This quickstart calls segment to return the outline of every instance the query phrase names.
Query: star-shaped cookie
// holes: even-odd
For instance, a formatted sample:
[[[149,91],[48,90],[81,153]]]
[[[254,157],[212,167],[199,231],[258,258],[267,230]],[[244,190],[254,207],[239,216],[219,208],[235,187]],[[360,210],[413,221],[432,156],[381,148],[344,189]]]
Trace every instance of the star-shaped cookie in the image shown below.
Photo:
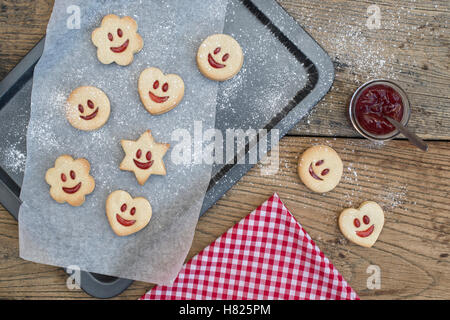
[[[159,143],[155,142],[150,130],[145,131],[137,141],[128,140],[121,140],[121,144],[125,154],[125,156],[119,167],[121,170],[134,172],[137,180],[140,185],[144,185],[145,183],[152,174],[161,175],[166,175],[166,169],[162,159],[170,147],[170,144]]]

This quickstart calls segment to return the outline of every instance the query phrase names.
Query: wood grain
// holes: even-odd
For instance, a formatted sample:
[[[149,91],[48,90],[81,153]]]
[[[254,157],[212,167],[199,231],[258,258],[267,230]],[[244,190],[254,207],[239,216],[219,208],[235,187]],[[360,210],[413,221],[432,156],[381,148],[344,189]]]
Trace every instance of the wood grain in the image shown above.
[[[336,79],[330,92],[309,115],[304,119],[281,141],[280,171],[274,176],[262,176],[260,167],[255,167],[200,219],[188,258],[193,256],[264,201],[274,192],[278,192],[284,202],[312,237],[363,299],[450,299],[449,253],[450,187],[450,143],[446,140],[450,140],[450,31],[449,27],[450,5],[449,1],[408,1],[382,0],[375,2],[381,9],[381,30],[371,30],[366,27],[367,9],[372,1],[330,0],[280,0],[280,4],[314,37],[329,54],[335,65]],[[382,77],[396,80],[408,93],[414,108],[410,126],[423,137],[431,140],[429,153],[421,153],[404,141],[392,141],[383,145],[370,144],[367,140],[357,139],[346,117],[346,109],[351,95],[360,84],[371,79]],[[25,261],[19,258],[17,222],[0,206],[0,299],[85,299],[90,298],[81,291],[68,290],[65,284],[67,276],[61,269]],[[0,80],[4,77],[44,35],[54,0],[3,0],[0,5]],[[296,163],[299,152],[316,143],[331,145],[341,154],[345,165],[345,173],[341,184],[332,192],[325,195],[313,194],[306,189],[296,176]],[[335,219],[344,207],[355,206],[367,199],[378,201],[386,210],[386,224],[379,240],[373,248],[367,249],[348,243],[339,232]],[[380,290],[367,290],[367,267],[374,264],[381,266],[382,286]],[[152,286],[146,283],[136,282],[116,299],[136,299]]]
[[[280,3],[328,53],[335,65],[336,75],[334,85],[326,97],[314,108],[309,117],[304,118],[290,134],[316,136],[357,136],[347,118],[348,104],[353,93],[363,83],[374,79],[385,78],[395,80],[408,94],[412,107],[412,113],[409,126],[426,139],[450,139],[450,30],[448,24],[450,16],[450,1],[398,1],[394,0],[372,1],[333,0],[313,1],[283,0]],[[367,9],[372,4],[377,4],[381,11],[381,29],[370,30],[365,24],[368,18]]]
[[[448,24],[450,16],[450,4],[447,0],[431,1],[409,1],[383,0],[375,2],[381,10],[381,30],[371,30],[366,27],[367,7],[373,3],[369,1],[339,0],[279,0],[279,2],[329,54],[335,65],[336,75],[334,85],[326,97],[290,133],[291,135],[357,137],[346,116],[348,103],[352,94],[359,85],[374,78],[388,78],[397,81],[407,91],[413,107],[410,127],[425,139],[450,139],[450,30]],[[45,34],[46,26],[52,10],[53,0],[3,0],[0,7],[0,79],[6,75]]]
[[[7,74],[45,35],[47,24],[51,14],[54,0],[39,0],[35,1],[27,0],[1,0],[0,6],[0,79],[3,79]]]
[[[446,142],[430,142],[430,152],[424,154],[404,141],[392,141],[381,146],[372,144],[362,139],[336,139],[305,137],[285,137],[280,144],[280,163],[278,173],[269,177],[261,175],[264,166],[256,166],[199,220],[191,250],[187,259],[192,257],[276,192],[306,230],[352,286],[363,299],[448,299],[450,290],[450,263],[449,259],[450,223],[450,145]],[[67,277],[61,269],[24,261],[18,257],[18,245],[17,224],[3,209],[0,213],[0,298],[88,298],[83,292],[68,290],[65,285]],[[296,173],[298,155],[312,144],[325,144],[334,148],[342,157],[344,164],[344,174],[340,185],[333,191],[323,195],[310,192],[301,182]],[[369,249],[350,244],[338,231],[337,218],[343,208],[357,206],[365,200],[377,201],[385,210],[386,224],[375,246]],[[369,275],[366,271],[369,265],[378,265],[381,269],[381,290],[368,290],[366,283]],[[150,284],[136,282],[117,299],[137,298],[150,288]]]

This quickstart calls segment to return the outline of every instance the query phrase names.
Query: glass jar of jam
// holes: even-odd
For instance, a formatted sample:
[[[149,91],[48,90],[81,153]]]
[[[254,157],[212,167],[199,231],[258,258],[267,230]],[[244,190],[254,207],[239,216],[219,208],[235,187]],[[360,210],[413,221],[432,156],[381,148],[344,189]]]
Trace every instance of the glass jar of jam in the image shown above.
[[[387,116],[396,120],[406,126],[409,120],[410,114],[410,104],[405,92],[396,84],[388,80],[374,80],[364,84],[358,88],[351,100],[349,108],[349,113],[352,124],[358,132],[367,138],[374,140],[390,140],[399,134],[398,130],[385,118]]]

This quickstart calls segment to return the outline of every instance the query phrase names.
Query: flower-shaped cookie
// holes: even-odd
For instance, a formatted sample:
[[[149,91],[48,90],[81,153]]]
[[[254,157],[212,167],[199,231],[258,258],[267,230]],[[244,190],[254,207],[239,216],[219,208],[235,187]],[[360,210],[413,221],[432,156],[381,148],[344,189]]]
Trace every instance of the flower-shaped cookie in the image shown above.
[[[53,199],[59,203],[63,203],[66,202],[73,206],[81,206],[85,201],[85,195],[92,193],[95,187],[95,179],[89,174],[90,170],[90,163],[85,159],[74,159],[68,155],[62,155],[56,159],[54,167],[47,170],[45,177],[46,182],[50,185],[50,194]]]
[[[121,18],[115,15],[111,14],[104,17],[102,20],[101,26],[93,31],[91,37],[92,41],[97,48],[97,55],[100,62],[104,64],[109,64],[113,62],[123,66],[129,65],[133,60],[134,54],[140,51],[143,47],[143,39],[137,32],[138,26],[135,20],[128,16]]]

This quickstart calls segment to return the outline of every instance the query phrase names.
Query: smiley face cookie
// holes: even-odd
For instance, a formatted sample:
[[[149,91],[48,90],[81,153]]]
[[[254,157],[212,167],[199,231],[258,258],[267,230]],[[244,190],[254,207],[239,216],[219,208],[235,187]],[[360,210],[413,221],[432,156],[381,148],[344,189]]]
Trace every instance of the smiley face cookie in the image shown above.
[[[377,240],[382,230],[384,223],[384,213],[381,207],[375,202],[371,201],[367,201],[362,203],[359,209],[350,208],[343,210],[339,218],[339,227],[341,231],[346,238],[354,243],[364,247],[371,247]]]
[[[126,236],[137,232],[146,227],[150,220],[152,215],[152,208],[149,201],[147,199],[140,197],[134,198],[128,193],[122,190],[118,190],[111,193],[106,200],[106,214],[112,229],[117,236]]]
[[[143,47],[143,39],[137,32],[138,26],[135,20],[128,16],[121,18],[113,14],[111,14],[106,16],[102,19],[101,26],[93,31],[91,37],[93,43],[97,48],[97,56],[100,62],[104,64],[109,64],[114,62],[122,66],[129,65],[133,60],[134,54],[140,51]]]
[[[319,146],[314,146],[306,150],[301,156],[298,163],[298,174],[303,183],[311,190],[320,193],[324,193],[330,191],[336,187],[340,181],[343,173],[343,164],[337,152],[328,146],[318,145]]]
[[[50,194],[53,199],[59,203],[63,203],[66,202],[73,206],[81,206],[85,201],[85,196],[93,192],[95,185],[95,179],[89,174],[90,170],[90,163],[85,159],[74,159],[68,155],[62,155],[56,159],[54,167],[47,170],[45,177],[46,182],[50,185]]]
[[[144,70],[141,74],[138,81],[138,89],[141,101],[148,112],[154,115],[159,115],[168,112],[177,106],[181,101],[184,95],[184,83],[181,77],[175,74],[171,74],[165,75],[160,69],[152,67]]]
[[[74,127],[80,130],[87,131],[95,130],[100,128],[108,121],[110,114],[110,101],[104,92],[96,87],[88,86],[83,86],[76,89],[70,94],[66,104],[66,116],[70,124]]]
[[[145,131],[137,141],[128,140],[122,140],[121,145],[126,155],[120,165],[121,170],[134,172],[139,184],[143,186],[151,174],[162,175],[166,175],[166,169],[162,159],[170,147],[170,144],[159,143],[155,142],[150,130]]]
[[[198,50],[197,57],[197,64],[200,71],[204,76],[212,80],[221,81],[227,80],[233,77],[241,70],[244,60],[243,52],[239,44],[235,39],[228,35],[222,34],[216,34],[210,36],[203,41]]]

